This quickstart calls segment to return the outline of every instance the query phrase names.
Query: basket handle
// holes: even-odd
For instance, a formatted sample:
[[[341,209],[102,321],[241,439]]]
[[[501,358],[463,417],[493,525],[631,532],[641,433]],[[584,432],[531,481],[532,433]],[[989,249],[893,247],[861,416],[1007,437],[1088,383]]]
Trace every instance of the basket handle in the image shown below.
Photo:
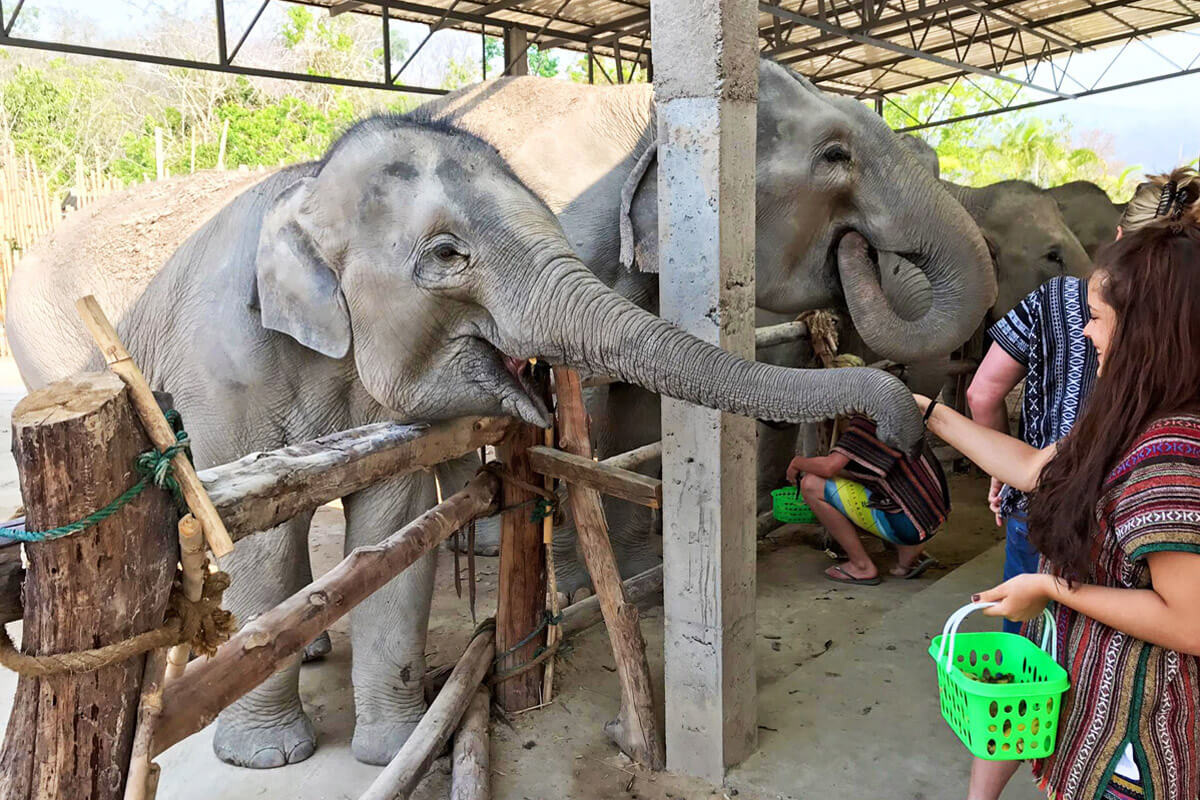
[[[952,656],[954,652],[954,640],[961,622],[974,611],[998,605],[996,602],[978,602],[968,604],[955,611],[947,620],[944,626],[938,656],[939,663],[947,651]],[[1049,652],[1053,660],[1057,663],[1057,636],[1054,619],[1048,607],[1043,610],[1044,621],[1042,641],[1040,647],[1044,652],[1050,644]],[[952,658],[947,658],[945,665],[945,671],[950,674],[952,667]]]

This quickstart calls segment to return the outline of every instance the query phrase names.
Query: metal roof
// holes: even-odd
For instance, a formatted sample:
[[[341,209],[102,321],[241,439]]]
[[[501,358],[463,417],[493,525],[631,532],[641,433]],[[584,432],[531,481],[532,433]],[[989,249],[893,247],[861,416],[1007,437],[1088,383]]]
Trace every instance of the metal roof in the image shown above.
[[[827,90],[883,102],[888,96],[935,84],[951,86],[962,80],[976,84],[977,75],[998,80],[1020,89],[1004,100],[977,86],[996,101],[984,114],[1108,91],[1112,88],[1200,71],[1200,52],[1189,63],[1162,57],[1171,68],[1158,75],[1120,84],[1121,69],[1109,67],[1097,78],[1081,79],[1070,66],[1078,53],[1136,42],[1153,49],[1150,38],[1164,33],[1200,27],[1200,0],[778,0],[759,3],[759,35],[763,54],[795,68]],[[650,0],[295,0],[305,5],[328,9],[330,14],[352,13],[379,17],[386,56],[383,75],[375,79],[344,79],[286,73],[241,65],[229,51],[228,41],[244,42],[250,31],[229,30],[224,17],[224,0],[216,0],[219,53],[217,63],[209,64],[58,42],[41,42],[9,36],[21,3],[0,28],[0,43],[262,75],[436,94],[440,89],[400,83],[405,64],[397,70],[390,62],[387,27],[394,19],[429,25],[429,36],[446,28],[499,37],[507,30],[524,32],[527,41],[544,49],[557,47],[612,58],[652,71]],[[595,74],[595,81],[621,79],[601,67]],[[270,4],[281,0],[262,0],[250,29]]]

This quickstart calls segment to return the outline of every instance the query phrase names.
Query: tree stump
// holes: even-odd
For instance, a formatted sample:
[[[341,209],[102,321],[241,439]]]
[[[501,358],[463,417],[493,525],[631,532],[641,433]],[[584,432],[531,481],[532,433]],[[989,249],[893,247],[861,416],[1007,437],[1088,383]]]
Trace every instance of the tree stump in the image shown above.
[[[168,493],[151,487],[104,522],[69,537],[26,546],[29,565],[24,590],[23,652],[35,654],[62,653],[108,645],[162,625],[177,558],[175,505]],[[93,672],[20,678],[0,760],[0,800],[23,800],[59,798],[102,800],[121,798],[134,735],[145,654]],[[19,403],[13,414],[13,443],[29,530],[44,530],[70,523],[106,505],[138,480],[134,460],[152,447],[132,408],[124,382],[109,372],[75,377],[34,392]]]

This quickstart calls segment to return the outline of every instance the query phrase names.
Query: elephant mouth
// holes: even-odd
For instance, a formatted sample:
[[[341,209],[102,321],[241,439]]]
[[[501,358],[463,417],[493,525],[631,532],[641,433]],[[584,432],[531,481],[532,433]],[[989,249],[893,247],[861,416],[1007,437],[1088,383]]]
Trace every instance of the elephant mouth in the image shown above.
[[[490,351],[494,366],[501,368],[496,370],[491,392],[497,401],[502,412],[528,423],[547,428],[551,423],[551,415],[532,374],[531,362],[528,358],[513,356],[503,351],[485,339],[478,339]]]

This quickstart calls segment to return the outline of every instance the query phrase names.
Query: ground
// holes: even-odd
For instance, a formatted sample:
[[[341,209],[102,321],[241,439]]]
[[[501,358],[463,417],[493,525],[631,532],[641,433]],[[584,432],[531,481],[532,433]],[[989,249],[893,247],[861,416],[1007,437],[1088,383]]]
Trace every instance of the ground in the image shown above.
[[[949,613],[999,576],[999,534],[985,506],[986,481],[964,474],[951,479],[955,508],[950,521],[929,548],[946,566],[912,582],[887,578],[880,587],[840,587],[823,579],[821,572],[830,562],[813,531],[784,527],[759,544],[757,669],[759,690],[759,752],[731,772],[723,788],[668,774],[653,774],[631,764],[608,743],[601,726],[619,710],[619,688],[605,630],[598,626],[572,639],[558,661],[555,698],[549,706],[504,718],[492,717],[493,794],[499,800],[704,800],[861,797],[882,800],[938,800],[964,797],[969,758],[939,716],[933,665],[925,650]],[[355,761],[349,751],[353,722],[347,619],[332,629],[333,654],[301,671],[302,697],[320,736],[317,754],[301,764],[270,771],[241,770],[219,762],[211,751],[211,728],[172,748],[158,760],[164,770],[158,796],[166,800],[250,800],[254,798],[354,800],[381,770]],[[453,558],[442,552],[427,652],[430,667],[455,661],[473,629],[466,599],[454,595]],[[317,511],[311,546],[315,572],[323,573],[342,557],[343,522],[340,509],[333,504]],[[660,606],[645,611],[643,627],[656,693],[661,704],[663,621]],[[7,428],[12,407],[23,392],[10,361],[0,361],[0,424]],[[497,559],[479,558],[479,611],[485,617],[495,608]],[[447,759],[441,759],[413,796],[417,800],[444,798],[448,792]],[[13,461],[7,456],[0,460],[0,513],[20,504]],[[16,680],[11,673],[0,673],[0,719],[7,720]],[[1023,777],[1017,778],[1003,800],[1031,800],[1040,796]],[[891,566],[880,545],[875,553],[882,566]]]

